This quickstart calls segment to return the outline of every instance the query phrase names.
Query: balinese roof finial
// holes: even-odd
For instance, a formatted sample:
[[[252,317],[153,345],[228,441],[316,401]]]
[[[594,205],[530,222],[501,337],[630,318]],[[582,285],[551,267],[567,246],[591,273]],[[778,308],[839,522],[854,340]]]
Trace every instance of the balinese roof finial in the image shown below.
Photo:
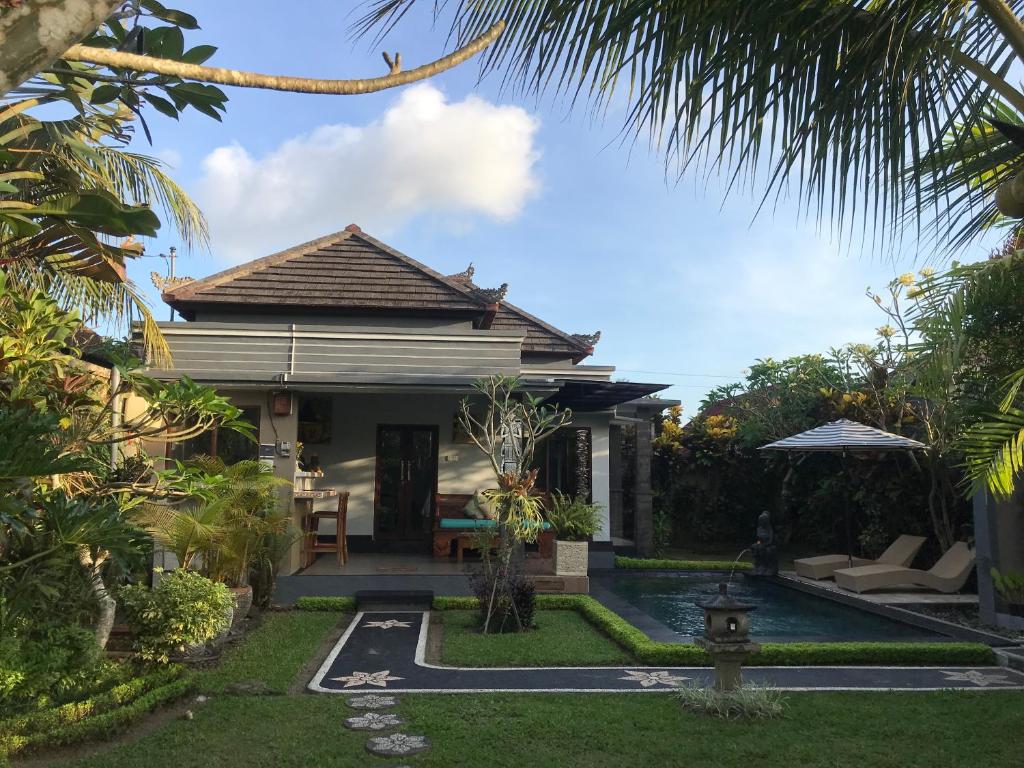
[[[507,293],[508,289],[508,283],[503,283],[499,288],[476,288],[475,292],[480,299],[489,304],[496,304],[501,302]]]
[[[576,340],[580,345],[588,349],[592,349],[597,344],[601,337],[601,331],[597,331],[591,334],[572,334],[572,338]]]
[[[472,279],[476,269],[471,261],[468,266],[464,271],[447,276],[449,277],[449,279],[472,285]]]

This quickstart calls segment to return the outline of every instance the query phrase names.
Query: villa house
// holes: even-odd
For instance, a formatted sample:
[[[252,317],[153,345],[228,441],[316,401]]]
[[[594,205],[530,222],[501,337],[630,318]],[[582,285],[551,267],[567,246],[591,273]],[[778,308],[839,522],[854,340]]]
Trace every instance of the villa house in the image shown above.
[[[469,494],[495,484],[486,459],[460,432],[456,418],[459,401],[472,391],[472,381],[494,374],[521,377],[523,389],[573,411],[572,424],[546,442],[538,457],[540,487],[587,495],[603,509],[603,526],[591,545],[591,565],[611,566],[613,542],[647,553],[651,546],[650,446],[652,417],[672,403],[649,397],[668,385],[611,381],[614,368],[584,364],[599,336],[564,333],[505,300],[506,288],[486,289],[473,284],[473,266],[459,274],[443,276],[350,225],[342,231],[201,279],[180,279],[165,287],[163,299],[187,321],[160,324],[173,356],[173,368],[151,370],[158,379],[187,375],[228,395],[258,428],[260,457],[273,464],[278,476],[294,478],[299,443],[304,459],[324,470],[316,485],[348,493],[347,536],[350,551],[394,551],[430,554],[438,494]],[[256,448],[230,433],[208,435],[183,450],[211,452],[230,460],[256,455]],[[623,427],[636,427],[636,449],[628,452],[636,468],[624,468],[619,449]],[[287,575],[305,565],[297,542],[282,569]],[[631,478],[628,511],[623,512],[623,469]],[[329,508],[336,499],[318,500],[317,508]]]

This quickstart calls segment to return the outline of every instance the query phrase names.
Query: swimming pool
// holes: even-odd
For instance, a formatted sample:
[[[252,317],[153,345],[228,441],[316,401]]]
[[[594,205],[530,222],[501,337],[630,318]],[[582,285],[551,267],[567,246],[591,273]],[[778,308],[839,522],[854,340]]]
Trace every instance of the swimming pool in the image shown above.
[[[947,639],[942,636],[910,625],[769,581],[737,575],[730,586],[730,594],[739,600],[758,607],[751,614],[751,635],[756,641],[906,641]],[[617,575],[602,585],[618,597],[665,625],[680,635],[690,637],[703,634],[704,612],[694,604],[716,595],[719,583],[729,577],[715,573],[687,573],[675,575]]]

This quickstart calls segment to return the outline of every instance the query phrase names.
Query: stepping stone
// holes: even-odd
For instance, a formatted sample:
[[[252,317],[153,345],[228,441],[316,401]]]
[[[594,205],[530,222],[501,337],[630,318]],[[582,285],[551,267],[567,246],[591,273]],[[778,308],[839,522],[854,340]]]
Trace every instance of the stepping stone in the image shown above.
[[[405,721],[398,714],[387,712],[382,713],[371,711],[356,716],[350,717],[344,720],[344,725],[348,728],[354,730],[383,730],[403,725]]]
[[[426,736],[400,733],[392,734],[373,737],[367,741],[366,748],[370,753],[382,757],[393,757],[411,755],[426,751],[431,745]]]
[[[399,700],[395,696],[372,694],[365,694],[367,695],[353,696],[347,699],[347,703],[350,707],[358,709],[379,709],[396,706]]]

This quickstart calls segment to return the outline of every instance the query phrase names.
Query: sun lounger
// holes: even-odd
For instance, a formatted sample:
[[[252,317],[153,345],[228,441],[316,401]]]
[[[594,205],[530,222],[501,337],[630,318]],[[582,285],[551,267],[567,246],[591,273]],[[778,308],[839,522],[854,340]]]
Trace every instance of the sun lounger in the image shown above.
[[[835,581],[841,588],[858,593],[907,585],[923,586],[944,593],[954,593],[964,586],[973,569],[975,560],[975,552],[963,542],[958,542],[951,547],[931,569],[927,571],[883,564],[876,564],[838,570],[834,572]]]
[[[794,564],[797,575],[816,580],[831,578],[836,570],[868,565],[879,564],[909,567],[926,539],[920,536],[901,535],[874,561],[867,559],[854,557],[851,562],[849,555],[826,555],[795,560]]]

